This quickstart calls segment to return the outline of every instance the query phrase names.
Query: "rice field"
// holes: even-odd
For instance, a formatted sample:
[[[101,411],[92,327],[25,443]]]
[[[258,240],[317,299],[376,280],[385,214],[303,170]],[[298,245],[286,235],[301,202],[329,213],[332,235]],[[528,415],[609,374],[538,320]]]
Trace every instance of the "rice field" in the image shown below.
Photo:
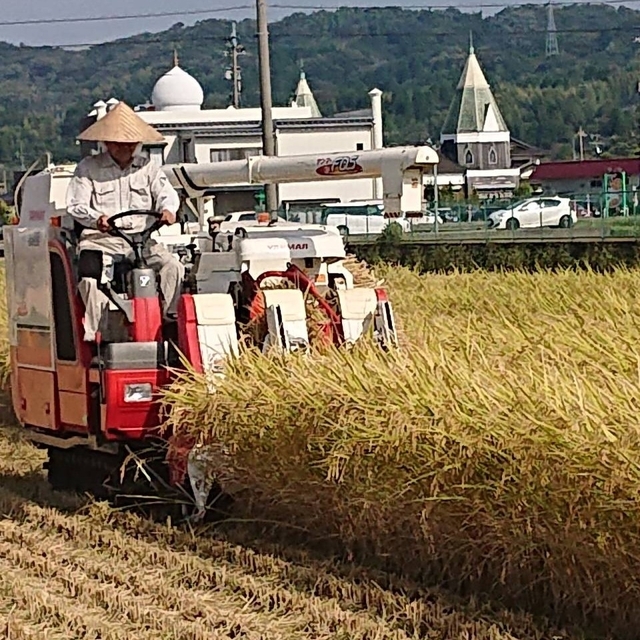
[[[348,353],[323,353],[269,360],[248,352],[228,368],[227,377],[214,395],[204,393],[204,380],[185,375],[164,398],[172,407],[170,421],[183,434],[224,445],[215,468],[238,498],[235,520],[214,529],[194,530],[152,522],[83,497],[51,491],[42,472],[43,454],[24,441],[4,410],[0,432],[0,638],[208,638],[539,640],[603,637],[606,623],[614,637],[632,637],[637,625],[637,490],[639,486],[637,391],[640,372],[637,273],[621,271],[614,274],[464,274],[421,276],[404,269],[387,269],[375,274],[386,279],[402,326],[404,351],[385,355],[365,345]]]

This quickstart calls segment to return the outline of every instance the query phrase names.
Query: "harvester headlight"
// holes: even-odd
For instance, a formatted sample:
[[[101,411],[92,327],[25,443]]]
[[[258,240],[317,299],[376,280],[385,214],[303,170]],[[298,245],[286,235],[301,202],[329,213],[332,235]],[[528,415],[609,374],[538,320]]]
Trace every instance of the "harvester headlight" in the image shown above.
[[[144,402],[149,402],[152,400],[153,390],[151,383],[136,383],[132,384],[126,384],[124,387],[124,401],[129,403]]]

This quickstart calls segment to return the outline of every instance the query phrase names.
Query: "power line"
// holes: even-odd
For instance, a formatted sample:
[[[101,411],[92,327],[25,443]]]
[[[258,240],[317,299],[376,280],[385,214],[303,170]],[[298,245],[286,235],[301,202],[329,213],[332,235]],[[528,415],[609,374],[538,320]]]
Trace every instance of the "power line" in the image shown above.
[[[0,21],[0,27],[77,23],[154,19],[168,17],[182,17],[217,14],[242,10],[250,10],[255,7],[251,4],[244,4],[217,8],[130,14],[118,14],[97,16],[31,19]],[[350,9],[380,9],[397,8],[409,10],[452,9],[513,8],[533,5],[530,1],[509,3],[503,2],[462,3],[448,4],[430,2],[395,7],[391,5],[384,6],[358,5],[330,5],[270,4],[270,8],[277,9],[310,10],[316,11],[325,10]],[[555,6],[607,5],[640,4],[640,0],[601,0],[595,3],[588,0],[559,0],[554,2]]]
[[[226,7],[197,10],[189,10],[149,13],[129,14],[98,16],[55,18],[28,19],[22,20],[0,21],[0,27],[35,25],[42,25],[62,23],[75,23],[98,22],[137,19],[152,19],[166,17],[180,17],[211,14],[216,14],[245,9],[251,9],[254,5],[235,5]]]

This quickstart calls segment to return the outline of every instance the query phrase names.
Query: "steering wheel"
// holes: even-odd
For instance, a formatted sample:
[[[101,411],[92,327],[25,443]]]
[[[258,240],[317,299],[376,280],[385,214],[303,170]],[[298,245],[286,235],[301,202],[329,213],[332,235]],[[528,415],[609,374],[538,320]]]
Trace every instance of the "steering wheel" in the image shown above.
[[[148,242],[152,234],[162,226],[161,220],[162,214],[155,211],[147,210],[131,210],[119,213],[109,218],[108,221],[110,227],[109,234],[122,239],[132,248],[135,258],[136,267],[146,267],[146,261],[143,256],[142,251],[144,247]],[[142,231],[131,234],[127,233],[122,229],[114,224],[116,221],[129,216],[142,216],[155,218],[154,222]]]

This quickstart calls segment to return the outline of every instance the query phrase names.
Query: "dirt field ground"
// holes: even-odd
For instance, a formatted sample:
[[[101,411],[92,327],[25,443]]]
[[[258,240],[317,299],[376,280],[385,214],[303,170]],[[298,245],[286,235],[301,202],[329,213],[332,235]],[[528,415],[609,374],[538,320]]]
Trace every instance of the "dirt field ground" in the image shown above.
[[[491,612],[458,602],[439,592],[404,593],[395,585],[373,580],[356,569],[311,559],[305,552],[239,540],[239,536],[208,531],[197,534],[165,524],[159,525],[76,496],[50,491],[42,471],[43,454],[22,439],[15,427],[1,427],[0,432],[0,638],[121,639],[132,640],[244,638],[249,639],[311,638],[318,639],[399,639],[414,638],[470,640],[482,639],[551,638],[555,634],[522,616],[504,612]]]

